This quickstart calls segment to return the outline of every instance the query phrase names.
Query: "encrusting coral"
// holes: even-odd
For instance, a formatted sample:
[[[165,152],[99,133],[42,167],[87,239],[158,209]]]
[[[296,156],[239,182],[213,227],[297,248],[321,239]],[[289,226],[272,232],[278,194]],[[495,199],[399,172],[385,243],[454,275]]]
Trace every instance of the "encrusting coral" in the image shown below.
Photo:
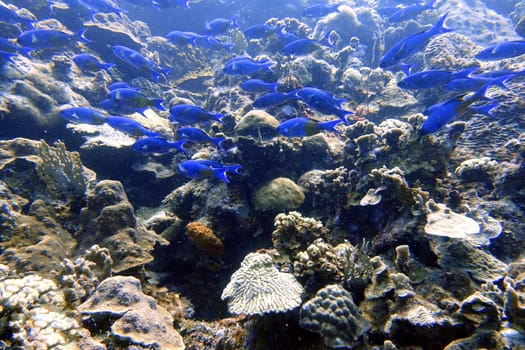
[[[224,252],[224,246],[222,242],[214,233],[211,229],[204,224],[200,222],[191,222],[186,225],[186,232],[190,240],[196,245],[198,249],[208,254],[215,256],[221,256]]]

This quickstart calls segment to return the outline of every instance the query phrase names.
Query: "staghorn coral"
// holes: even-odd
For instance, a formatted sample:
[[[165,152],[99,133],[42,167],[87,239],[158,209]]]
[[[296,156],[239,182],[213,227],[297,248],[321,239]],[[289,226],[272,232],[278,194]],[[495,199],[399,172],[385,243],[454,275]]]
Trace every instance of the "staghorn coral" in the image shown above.
[[[292,274],[279,272],[275,267],[270,255],[263,253],[250,253],[243,260],[240,267],[231,277],[230,281],[224,289],[221,296],[223,300],[228,299],[228,308],[231,313],[235,314],[258,315],[274,312],[285,312],[293,309],[299,306],[301,302],[302,287]]]
[[[323,338],[324,343],[329,347],[334,348],[351,347],[355,340],[367,332],[370,328],[369,322],[360,314],[359,309],[353,300],[352,296],[353,295],[337,284],[328,285],[321,289],[316,293],[315,297],[309,300],[301,307],[300,318],[300,323],[301,327],[309,331],[319,333]]]
[[[186,232],[189,239],[196,245],[198,249],[210,255],[215,256],[221,256],[224,252],[224,246],[222,242],[214,233],[211,229],[204,224],[200,222],[191,222],[186,225]]]
[[[110,339],[114,344],[123,343],[137,346],[175,350],[181,350],[185,348],[182,338],[172,326],[173,319],[165,309],[157,305],[153,299],[142,292],[140,283],[135,277],[115,276],[106,279],[99,284],[94,294],[78,308],[85,317],[85,323],[91,318],[98,320],[104,320],[104,322],[96,322],[89,324],[101,334],[110,331]]]

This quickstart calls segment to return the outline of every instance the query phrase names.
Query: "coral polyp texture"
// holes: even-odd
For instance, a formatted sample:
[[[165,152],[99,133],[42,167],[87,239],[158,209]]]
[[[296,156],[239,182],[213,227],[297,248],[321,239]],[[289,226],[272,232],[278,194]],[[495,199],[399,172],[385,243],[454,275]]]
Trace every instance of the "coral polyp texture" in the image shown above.
[[[221,297],[223,300],[227,300],[229,311],[234,314],[261,315],[268,313],[281,312],[285,312],[298,307],[301,302],[302,287],[292,274],[280,272],[274,265],[271,256],[265,253],[250,253],[243,260],[240,267],[231,277],[230,281],[223,290]]]

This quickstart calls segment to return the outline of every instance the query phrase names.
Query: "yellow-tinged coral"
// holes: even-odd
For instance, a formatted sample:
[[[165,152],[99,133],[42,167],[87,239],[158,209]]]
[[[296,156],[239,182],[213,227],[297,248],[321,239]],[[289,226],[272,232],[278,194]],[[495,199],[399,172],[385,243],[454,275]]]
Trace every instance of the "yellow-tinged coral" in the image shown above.
[[[190,240],[196,245],[198,249],[210,255],[219,256],[223,255],[224,251],[224,247],[223,243],[215,234],[212,229],[211,229],[204,224],[200,222],[191,222],[186,225],[186,232]]]

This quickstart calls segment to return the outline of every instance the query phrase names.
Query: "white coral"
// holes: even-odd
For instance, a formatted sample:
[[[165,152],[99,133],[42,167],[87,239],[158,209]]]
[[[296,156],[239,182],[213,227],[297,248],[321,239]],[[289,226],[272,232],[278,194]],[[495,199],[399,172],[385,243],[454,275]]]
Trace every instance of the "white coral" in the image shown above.
[[[262,253],[250,253],[244,259],[240,267],[232,276],[230,281],[224,290],[221,297],[223,300],[229,299],[228,303],[229,311],[234,314],[244,314],[251,315],[268,313],[273,312],[284,312],[295,308],[299,306],[301,302],[301,297],[302,287],[292,274],[279,272],[273,264],[272,258],[268,254]]]

